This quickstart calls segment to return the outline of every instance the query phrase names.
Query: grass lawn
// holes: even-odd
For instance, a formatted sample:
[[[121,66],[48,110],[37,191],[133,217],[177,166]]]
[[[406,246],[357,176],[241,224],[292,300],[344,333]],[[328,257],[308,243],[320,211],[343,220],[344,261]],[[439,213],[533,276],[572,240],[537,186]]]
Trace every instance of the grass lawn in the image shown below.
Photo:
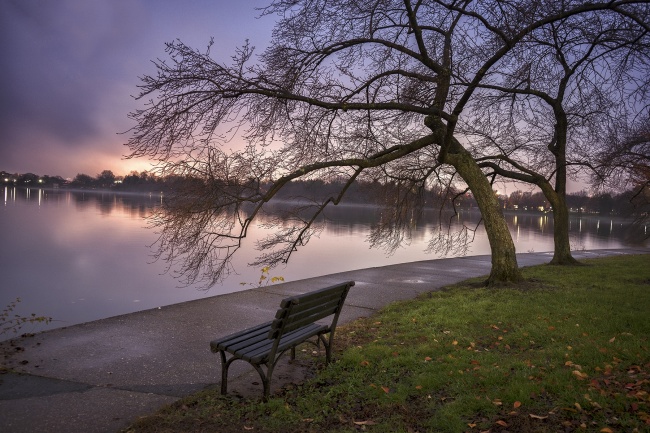
[[[362,319],[337,329],[335,362],[300,387],[285,390],[266,402],[219,395],[218,390],[208,390],[184,399],[132,425],[127,432],[236,432],[245,431],[280,432],[567,432],[650,432],[650,255],[612,257],[585,261],[586,266],[560,267],[546,265],[524,268],[525,283],[500,289],[482,289],[477,278],[407,302],[395,303],[369,319]]]

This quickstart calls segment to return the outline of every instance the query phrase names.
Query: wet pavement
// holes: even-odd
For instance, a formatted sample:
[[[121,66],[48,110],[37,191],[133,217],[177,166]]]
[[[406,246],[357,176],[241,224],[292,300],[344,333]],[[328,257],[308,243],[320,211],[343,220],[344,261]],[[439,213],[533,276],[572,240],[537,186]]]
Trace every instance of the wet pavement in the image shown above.
[[[192,393],[220,382],[220,363],[217,355],[210,352],[208,341],[272,319],[282,298],[350,280],[355,280],[339,320],[340,324],[371,315],[378,309],[394,301],[412,298],[464,279],[488,274],[491,266],[489,255],[414,262],[339,273],[197,300],[47,331],[33,336],[0,343],[4,366],[10,370],[0,374],[0,432],[36,432],[115,432],[126,427],[136,419]],[[260,378],[245,362],[235,362],[230,369],[229,393],[261,395],[261,385],[253,383]],[[573,257],[580,259],[625,254],[650,253],[650,249],[631,249],[575,251]],[[548,263],[553,253],[518,253],[518,265],[527,266]],[[272,392],[296,376],[290,370],[301,366],[286,363],[273,375]]]

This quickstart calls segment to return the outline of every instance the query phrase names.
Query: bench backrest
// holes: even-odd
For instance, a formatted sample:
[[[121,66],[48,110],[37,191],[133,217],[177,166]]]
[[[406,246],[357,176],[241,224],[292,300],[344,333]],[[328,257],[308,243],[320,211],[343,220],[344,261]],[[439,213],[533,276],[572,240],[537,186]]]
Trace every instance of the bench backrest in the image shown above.
[[[304,294],[290,297],[283,300],[272,324],[268,339],[273,339],[281,337],[285,333],[295,330],[329,316],[334,315],[330,327],[335,328],[342,308],[349,289],[355,284],[353,280],[347,282]]]

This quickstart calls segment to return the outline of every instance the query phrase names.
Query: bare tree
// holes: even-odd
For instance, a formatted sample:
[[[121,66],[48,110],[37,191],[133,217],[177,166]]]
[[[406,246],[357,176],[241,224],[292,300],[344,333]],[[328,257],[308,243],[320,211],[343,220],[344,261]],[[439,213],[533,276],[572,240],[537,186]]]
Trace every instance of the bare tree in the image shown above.
[[[313,234],[315,222],[329,204],[339,204],[354,181],[365,177],[386,182],[396,179],[404,189],[421,188],[449,177],[448,168],[453,168],[473,194],[481,211],[492,254],[492,269],[487,284],[520,280],[514,244],[489,180],[462,141],[455,136],[458,123],[483,81],[510,71],[503,59],[535,32],[563,19],[598,10],[621,10],[634,1],[624,0],[604,2],[568,1],[557,4],[543,1],[438,1],[382,0],[363,2],[353,0],[275,0],[262,13],[279,17],[269,48],[256,58],[248,43],[238,50],[229,65],[217,62],[206,52],[197,51],[178,41],[167,44],[169,59],[156,61],[157,76],[143,76],[139,99],[150,98],[147,106],[130,114],[136,123],[128,143],[132,157],[147,156],[160,160],[161,172],[198,180],[192,188],[175,195],[155,221],[161,229],[160,255],[172,263],[180,261],[180,274],[190,281],[205,279],[211,285],[227,274],[229,260],[247,234],[249,226],[277,192],[295,178],[346,178],[340,192],[294,211],[294,224],[279,230],[259,245],[268,264],[284,261]],[[249,145],[243,150],[225,151],[223,144],[239,132]],[[411,201],[395,201],[395,218],[406,218]]]
[[[647,108],[648,77],[650,73],[650,41],[647,23],[650,19],[650,7],[646,4],[607,11],[585,13],[556,22],[532,32],[529,38],[509,54],[511,73],[500,76],[501,82],[485,83],[481,87],[491,91],[474,100],[474,117],[466,120],[465,132],[475,138],[475,151],[481,167],[488,167],[500,176],[538,185],[553,208],[555,246],[552,264],[577,264],[571,255],[569,236],[569,214],[566,200],[567,178],[582,169],[595,170],[601,163],[596,156],[597,148],[613,144],[603,142],[603,130],[614,122],[620,125]]]
[[[646,104],[643,114],[630,122],[625,122],[629,117],[620,118],[617,122],[612,122],[602,136],[596,155],[596,162],[592,182],[596,187],[604,189],[612,189],[620,191],[631,190],[630,202],[634,210],[633,215],[638,226],[645,227],[650,221],[650,113]],[[647,231],[643,230],[646,240],[650,235]]]

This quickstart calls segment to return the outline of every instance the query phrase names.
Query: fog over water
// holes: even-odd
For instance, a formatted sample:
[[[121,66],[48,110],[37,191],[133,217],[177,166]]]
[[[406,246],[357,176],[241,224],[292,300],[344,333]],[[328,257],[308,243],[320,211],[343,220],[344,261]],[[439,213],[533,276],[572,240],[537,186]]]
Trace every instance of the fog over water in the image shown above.
[[[254,240],[265,231],[256,225],[235,258],[234,267],[237,272],[207,291],[198,286],[181,287],[166,270],[165,263],[153,261],[151,245],[156,241],[155,231],[146,228],[146,218],[161,201],[161,194],[124,194],[108,192],[5,188],[0,193],[0,305],[1,309],[17,298],[22,299],[14,312],[22,315],[37,314],[51,317],[56,320],[46,327],[28,325],[20,332],[34,332],[205,297],[247,289],[256,284],[260,276],[260,269],[246,266],[259,252],[254,249]],[[437,231],[437,211],[426,212],[417,222],[410,243],[391,254],[381,249],[370,249],[366,238],[381,215],[381,209],[367,206],[341,205],[326,212],[328,217],[320,235],[293,255],[288,265],[271,270],[270,276],[281,276],[288,281],[345,271],[412,261],[437,259],[439,255],[425,253],[429,240]],[[630,240],[629,221],[608,217],[573,215],[571,219],[572,249],[618,248],[633,245]],[[552,215],[537,213],[505,214],[518,252],[553,251]],[[489,246],[484,231],[479,227],[467,255],[489,254]],[[474,227],[479,215],[473,212],[453,217],[456,228],[463,223]]]

